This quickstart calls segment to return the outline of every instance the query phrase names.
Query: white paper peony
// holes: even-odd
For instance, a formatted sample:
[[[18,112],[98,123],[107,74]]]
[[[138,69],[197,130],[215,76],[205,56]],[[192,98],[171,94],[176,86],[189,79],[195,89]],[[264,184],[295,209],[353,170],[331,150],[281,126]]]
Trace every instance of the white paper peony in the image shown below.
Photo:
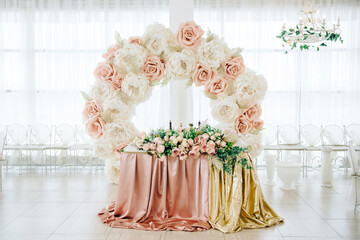
[[[145,62],[148,55],[148,53],[146,49],[140,45],[138,44],[127,44],[122,48],[116,51],[114,55],[114,59],[113,62],[115,67],[121,75],[125,75],[130,72],[138,73],[143,66]]]
[[[114,91],[110,84],[107,82],[99,80],[96,80],[95,85],[91,87],[90,94],[91,98],[98,100],[99,102],[103,102],[106,98],[113,95]]]
[[[230,53],[230,49],[226,46],[226,44],[221,41],[216,37],[215,36],[212,40],[208,41],[203,41],[203,42],[200,46],[197,51],[198,58],[200,62],[205,64],[213,68],[213,69],[217,69],[221,64],[222,62],[226,60]]]
[[[186,80],[190,78],[192,74],[195,69],[196,61],[195,55],[192,51],[188,50],[184,50],[180,52],[176,52],[171,55],[169,60],[167,64],[166,65],[168,72],[174,79],[179,80]]]
[[[117,94],[114,94],[114,95],[105,99],[102,105],[103,112],[102,115],[104,115],[104,119],[106,118],[107,122],[117,122],[126,120],[130,120],[133,115],[134,115],[135,111],[134,105],[130,103],[125,104]],[[109,120],[107,119],[110,118]]]
[[[131,141],[135,138],[138,133],[138,131],[135,127],[133,123],[129,121],[121,121],[119,122],[107,123],[105,129],[103,138],[105,138],[105,141],[111,142],[111,149],[113,150],[115,146],[122,142],[129,141]]]
[[[146,101],[149,98],[151,90],[149,83],[149,81],[144,75],[132,73],[129,73],[125,78],[122,83],[122,87],[121,90],[130,101],[132,103],[138,103]]]
[[[239,146],[248,148],[250,156],[254,158],[258,157],[261,154],[262,150],[262,135],[259,133],[255,134],[253,134],[241,135],[240,141],[238,142],[239,144]]]
[[[266,94],[267,88],[267,84],[266,80],[263,75],[257,74],[252,69],[246,68],[245,72],[238,77],[234,82],[234,95],[236,98],[237,102],[241,108],[247,108],[256,103],[260,102]]]
[[[93,144],[94,153],[99,157],[105,159],[107,158],[112,157],[113,153],[113,148],[110,146],[114,145],[106,139],[103,138],[103,139],[96,141]]]
[[[237,104],[236,101],[235,97],[231,96],[224,96],[226,97],[221,97],[216,100],[211,100],[212,114],[213,117],[220,122],[231,123],[233,124],[236,118],[240,115],[241,111],[241,110]]]
[[[105,163],[105,172],[107,177],[109,181],[113,183],[118,184],[118,182],[120,174],[120,159],[107,159]]]

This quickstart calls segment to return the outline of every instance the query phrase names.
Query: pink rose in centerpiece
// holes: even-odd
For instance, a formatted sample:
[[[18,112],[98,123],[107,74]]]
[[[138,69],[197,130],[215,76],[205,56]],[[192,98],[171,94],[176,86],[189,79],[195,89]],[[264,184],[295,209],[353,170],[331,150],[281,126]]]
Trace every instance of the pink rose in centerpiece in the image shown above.
[[[214,146],[216,145],[215,142],[211,141],[207,142],[207,147],[211,149],[216,147]]]
[[[218,96],[223,95],[225,94],[228,87],[228,82],[221,77],[221,76],[217,74],[211,80],[211,81],[206,84],[205,89],[206,91],[210,93]]]
[[[251,121],[253,121],[259,119],[262,113],[262,110],[260,105],[259,104],[255,104],[244,113],[249,119]]]
[[[137,44],[141,45],[142,43],[142,41],[140,37],[138,36],[132,36],[134,37],[129,37],[129,43],[132,44]]]
[[[253,123],[253,127],[256,129],[261,129],[263,127],[264,123],[262,120],[258,119],[256,120],[254,120]]]
[[[114,68],[113,66],[105,62],[101,62],[100,64],[99,62],[94,72],[94,74],[97,79],[105,81],[112,82],[114,78],[115,81],[119,81],[121,78],[119,74]]]
[[[163,153],[165,149],[164,145],[159,145],[157,148],[157,152],[159,153]]]
[[[146,133],[144,132],[140,132],[138,135],[139,138],[141,139],[145,139],[146,135]]]
[[[97,115],[90,119],[88,121],[86,124],[86,129],[88,133],[92,138],[96,139],[100,138],[103,134],[105,127],[106,122],[101,118],[100,114]]]
[[[187,49],[194,49],[199,46],[202,40],[202,36],[204,32],[200,26],[198,25],[193,21],[187,21],[189,22],[181,23],[180,25],[177,33],[177,37],[179,44],[183,47]]]
[[[143,149],[144,151],[148,151],[150,148],[150,144],[148,143],[146,144],[144,144]]]
[[[150,150],[155,150],[156,149],[156,145],[153,143],[151,143],[150,146]]]
[[[199,151],[203,153],[207,151],[208,148],[206,144],[205,145],[201,145],[200,148],[200,150]]]
[[[165,61],[160,59],[158,56],[148,56],[142,69],[142,71],[145,75],[147,77],[151,80],[149,81],[157,81],[161,80],[164,76],[165,68]]]
[[[197,65],[194,72],[192,76],[195,86],[200,86],[205,85],[209,82],[210,82],[212,78],[214,75],[214,71],[209,66],[199,63],[201,64],[197,64]]]
[[[99,104],[98,104],[96,100],[91,100],[93,101],[89,101],[86,103],[84,108],[82,114],[85,120],[87,120],[94,117],[94,116],[98,115],[101,110],[101,108]]]
[[[245,135],[250,131],[252,127],[252,123],[246,115],[242,114],[235,120],[235,128],[236,132],[240,134]]]
[[[179,156],[179,159],[181,160],[185,160],[189,157],[188,156],[186,152],[181,152]]]
[[[216,151],[213,147],[212,149],[210,149],[206,152],[210,155],[215,155],[216,153]]]
[[[206,133],[205,133],[202,135],[205,140],[208,140],[209,139],[209,135]]]
[[[229,58],[224,62],[223,62],[222,66],[224,70],[225,74],[224,78],[229,81],[232,80],[234,80],[241,74],[245,71],[245,67],[243,57],[241,56],[234,58]]]
[[[172,156],[178,156],[179,154],[179,149],[175,147],[175,148],[172,149]]]
[[[200,155],[200,152],[193,149],[191,151],[190,150],[188,155],[192,157],[196,157]]]
[[[188,139],[187,142],[190,146],[194,145],[194,140],[192,139]]]
[[[122,154],[118,151],[122,150],[130,144],[130,142],[128,141],[124,141],[122,142],[121,142],[117,145],[114,147],[113,152],[114,150],[116,154],[119,158],[121,155]]]
[[[118,45],[111,45],[107,50],[107,52],[101,56],[103,56],[103,58],[107,59],[113,57],[115,52],[119,49],[120,49],[120,46]]]

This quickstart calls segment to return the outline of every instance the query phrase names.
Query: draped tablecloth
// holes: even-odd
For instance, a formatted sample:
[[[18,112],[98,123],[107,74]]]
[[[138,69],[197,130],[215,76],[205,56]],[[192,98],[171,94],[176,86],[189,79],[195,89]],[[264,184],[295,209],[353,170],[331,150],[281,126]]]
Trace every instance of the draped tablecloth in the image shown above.
[[[162,161],[154,156],[141,153],[123,153],[120,162],[120,174],[116,201],[101,211],[98,216],[101,221],[112,227],[123,228],[129,228],[145,230],[174,230],[197,231],[207,230],[212,227],[224,232],[237,232],[244,228],[257,228],[271,226],[283,221],[267,203],[264,198],[255,169],[245,169],[239,164],[235,166],[233,175],[226,174],[217,163],[206,156],[192,157],[182,161],[175,157],[168,157]],[[249,164],[253,166],[250,156],[246,154]]]

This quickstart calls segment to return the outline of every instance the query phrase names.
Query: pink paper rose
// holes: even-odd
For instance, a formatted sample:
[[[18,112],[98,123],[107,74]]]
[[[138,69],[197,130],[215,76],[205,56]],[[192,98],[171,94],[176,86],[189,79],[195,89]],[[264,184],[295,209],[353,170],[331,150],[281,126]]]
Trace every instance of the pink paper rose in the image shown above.
[[[253,121],[259,119],[262,113],[261,105],[257,104],[255,104],[244,113],[246,117],[247,116],[250,120],[251,121]]]
[[[121,142],[117,145],[114,147],[113,152],[114,150],[116,154],[119,158],[121,155],[122,154],[118,151],[122,150],[130,144],[130,142],[128,141],[124,141],[122,142]]]
[[[214,71],[209,66],[199,63],[196,67],[194,72],[192,76],[195,86],[200,86],[205,85],[210,82],[212,78],[214,75]]]
[[[132,44],[137,44],[141,45],[142,43],[142,41],[140,37],[138,36],[132,36],[134,37],[129,37],[129,43]]]
[[[163,153],[165,149],[164,145],[159,145],[157,148],[157,152],[159,153]]]
[[[115,52],[119,49],[120,49],[120,46],[118,45],[111,45],[107,50],[107,52],[103,54],[103,58],[107,59],[113,57]]]
[[[262,120],[258,119],[256,120],[254,120],[253,123],[253,127],[256,129],[261,129],[263,127],[264,123]]]
[[[93,101],[89,101],[86,103],[84,108],[82,114],[85,120],[87,120],[94,117],[99,114],[100,110],[101,112],[101,108],[100,106],[97,102],[96,100],[91,100]]]
[[[208,92],[215,95],[219,96],[225,94],[228,87],[228,85],[227,81],[223,79],[220,75],[215,75],[211,80],[211,81],[206,84],[205,89]]]
[[[173,148],[172,152],[172,156],[178,156],[179,154],[179,149],[175,147],[176,148]]]
[[[234,58],[229,58],[224,62],[223,62],[222,66],[224,70],[225,74],[224,78],[229,81],[232,80],[234,80],[241,74],[245,71],[245,67],[243,57],[241,56]]]
[[[151,80],[149,81],[157,81],[161,80],[164,76],[165,68],[165,61],[160,59],[158,56],[148,56],[146,61],[142,69],[142,71],[145,75],[147,77]]]
[[[92,138],[96,139],[100,138],[103,134],[106,122],[101,118],[100,114],[97,115],[90,119],[88,121],[86,124],[86,128],[87,132]]]
[[[116,71],[115,74],[112,79],[111,84],[114,90],[117,91],[121,89],[122,83],[124,79],[120,77],[120,76]]]
[[[240,134],[245,135],[250,131],[252,127],[252,123],[249,119],[248,117],[243,114],[242,113],[235,121],[235,128],[236,132]]]
[[[189,22],[181,23],[180,25],[177,33],[177,37],[179,44],[183,47],[187,49],[194,49],[199,46],[202,40],[202,36],[204,32],[199,25],[198,25],[193,21],[187,21]]]
[[[114,68],[114,67],[109,64],[105,62],[101,62],[100,64],[99,62],[94,72],[94,74],[97,79],[110,82],[114,80],[117,81],[121,78],[119,74]]]

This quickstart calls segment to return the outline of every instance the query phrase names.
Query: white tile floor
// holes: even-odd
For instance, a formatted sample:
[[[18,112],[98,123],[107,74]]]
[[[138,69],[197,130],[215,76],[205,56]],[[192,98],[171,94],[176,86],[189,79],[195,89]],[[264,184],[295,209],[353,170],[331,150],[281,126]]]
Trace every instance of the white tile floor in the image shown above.
[[[320,172],[316,171],[309,172],[308,178],[302,179],[302,185],[294,192],[285,192],[280,190],[278,185],[274,187],[263,186],[263,191],[268,202],[279,214],[285,218],[285,223],[278,226],[264,229],[247,230],[234,234],[224,234],[215,230],[191,233],[185,232],[152,232],[109,228],[97,220],[97,213],[104,207],[116,198],[116,186],[108,183],[105,178],[103,173],[93,174],[86,171],[79,172],[75,175],[69,175],[65,172],[50,173],[46,176],[36,172],[26,172],[21,176],[17,175],[17,171],[11,171],[4,176],[3,190],[0,194],[0,240],[6,240],[25,239],[38,240],[46,239],[53,240],[71,239],[76,240],[98,240],[102,239],[113,240],[138,239],[151,240],[165,239],[169,240],[196,239],[212,240],[216,239],[239,240],[256,239],[267,240],[284,239],[288,240],[309,239],[360,239],[360,213],[354,214],[352,204],[345,199],[349,186],[349,177],[342,172],[334,172],[334,188],[324,188],[320,186]],[[265,180],[265,170],[258,170],[259,176],[263,183]]]

